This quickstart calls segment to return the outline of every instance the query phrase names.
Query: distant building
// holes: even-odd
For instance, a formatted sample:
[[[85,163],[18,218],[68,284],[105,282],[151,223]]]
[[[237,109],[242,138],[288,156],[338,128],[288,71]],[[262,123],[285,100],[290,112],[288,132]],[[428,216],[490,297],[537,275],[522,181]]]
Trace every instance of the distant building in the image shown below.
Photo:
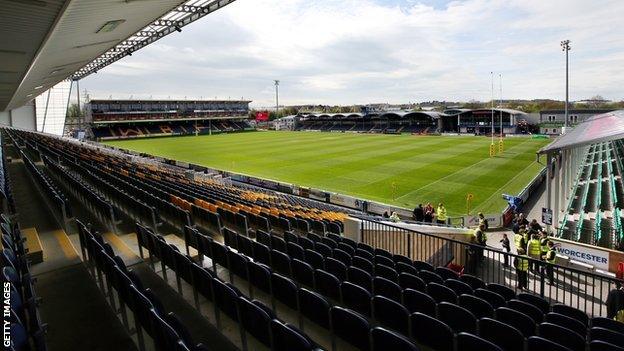
[[[492,113],[494,120],[494,133],[497,134],[501,132],[500,128],[502,123],[502,134],[512,134],[521,133],[522,131],[518,130],[518,122],[525,120],[527,115],[525,112],[511,109],[505,109],[495,108],[494,110],[485,108],[483,109],[448,109],[443,113],[450,116],[444,118],[444,122],[443,131],[452,131],[460,133],[475,134],[479,135],[490,134],[492,131]]]
[[[539,112],[539,125],[541,134],[556,135],[561,134],[561,130],[564,125],[565,119],[565,110],[561,109],[554,110],[543,110]],[[613,109],[569,109],[568,112],[570,126],[573,126],[584,121],[592,116],[613,111]]]
[[[294,115],[290,115],[292,116],[287,116],[274,120],[273,123],[275,130],[295,130],[299,117]]]

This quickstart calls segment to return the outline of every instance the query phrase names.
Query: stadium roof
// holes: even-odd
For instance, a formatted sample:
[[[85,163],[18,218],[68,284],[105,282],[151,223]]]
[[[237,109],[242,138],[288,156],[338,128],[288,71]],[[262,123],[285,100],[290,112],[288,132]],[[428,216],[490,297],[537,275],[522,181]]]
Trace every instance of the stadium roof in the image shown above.
[[[562,150],[608,141],[620,139],[624,138],[624,110],[619,110],[594,116],[579,124],[571,131],[559,137],[552,143],[544,147],[537,152],[541,154],[550,153]]]
[[[358,113],[319,113],[301,114],[297,116],[304,117],[331,118],[342,117],[361,117],[359,118],[375,116],[382,117],[397,116],[401,118],[405,117],[409,115],[426,115],[434,119],[436,119],[447,115],[443,113],[435,111],[385,111],[381,112],[372,112],[368,114]]]
[[[236,0],[152,0],[148,1],[126,0],[0,0],[0,111],[21,106],[66,78],[81,79],[149,44],[212,12],[232,3]]]
[[[195,100],[173,99],[91,99],[88,103],[148,103],[152,104],[157,103],[201,103],[205,102],[214,103],[251,103],[251,100],[230,100],[232,99],[224,100],[215,100],[209,99]]]

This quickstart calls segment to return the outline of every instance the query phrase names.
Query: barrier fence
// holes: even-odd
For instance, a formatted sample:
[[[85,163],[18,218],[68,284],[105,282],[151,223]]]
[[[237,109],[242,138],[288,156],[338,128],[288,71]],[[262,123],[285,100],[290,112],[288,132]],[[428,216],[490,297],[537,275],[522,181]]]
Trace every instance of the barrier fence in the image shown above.
[[[486,283],[495,283],[509,287],[516,293],[524,291],[536,294],[546,299],[552,304],[559,303],[580,309],[591,316],[606,316],[606,301],[608,293],[616,287],[617,279],[587,271],[576,269],[523,256],[520,258],[528,260],[530,269],[526,281],[526,289],[520,289],[518,284],[519,280],[513,262],[520,256],[488,246],[483,246],[454,239],[451,233],[449,238],[420,232],[359,217],[361,241],[376,248],[382,248],[392,253],[406,256],[412,260],[426,262],[434,266],[451,266],[462,274],[468,274],[478,277]]]

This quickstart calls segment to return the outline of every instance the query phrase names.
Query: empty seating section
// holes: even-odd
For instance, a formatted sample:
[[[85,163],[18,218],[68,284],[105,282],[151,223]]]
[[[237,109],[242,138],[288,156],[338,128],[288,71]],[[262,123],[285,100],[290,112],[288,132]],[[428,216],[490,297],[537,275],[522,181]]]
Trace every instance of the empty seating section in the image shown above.
[[[187,120],[163,122],[145,122],[132,125],[122,124],[109,124],[111,125],[95,124],[91,128],[94,138],[98,140],[119,139],[134,137],[144,137],[170,135],[188,135],[243,131],[255,129],[245,120],[216,120],[212,121],[204,120],[199,121]]]
[[[437,131],[437,121],[426,117],[413,117],[394,120],[386,118],[380,118],[376,116],[370,117],[364,117],[357,115],[347,115],[347,117],[341,115],[335,116],[323,115],[319,117],[315,116],[309,116],[301,119],[296,130],[305,131],[314,131],[347,132],[399,134],[401,133],[424,134]]]
[[[151,338],[155,349],[161,351],[176,350],[205,350],[205,346],[199,344],[195,345],[189,336],[189,332],[176,316],[174,312],[165,311],[157,296],[148,289],[144,289],[141,281],[138,276],[128,269],[121,258],[115,255],[111,246],[97,233],[93,233],[82,223],[77,221],[81,250],[87,266],[114,310],[119,308],[124,325],[130,330],[136,331],[138,340],[141,350],[144,350],[147,343],[147,337]],[[128,311],[133,315],[129,318]],[[132,320],[134,325],[129,325]]]
[[[583,351],[590,347],[608,349],[613,345],[621,345],[624,329],[621,323],[599,317],[591,318],[580,310],[561,304],[552,304],[537,295],[516,292],[508,287],[483,281],[477,277],[417,261],[354,241],[341,235],[345,213],[324,205],[253,187],[232,185],[195,175],[189,171],[57,138],[12,130],[8,131],[18,143],[36,145],[51,174],[76,192],[83,201],[94,206],[94,212],[108,209],[113,213],[124,213],[136,220],[136,238],[140,258],[200,311],[203,302],[210,304],[209,316],[221,331],[225,323],[234,323],[243,350],[254,349],[252,342],[260,343],[273,350],[291,350],[342,349],[345,344],[360,350],[525,350],[557,349]],[[124,325],[137,331],[140,344],[151,338],[158,350],[205,350],[207,345],[197,345],[173,311],[164,311],[155,294],[144,286],[97,232],[78,222],[81,250],[90,270],[114,309],[120,308]],[[185,247],[177,247],[158,233],[164,221],[177,228]],[[192,288],[192,296],[185,296],[185,286]]]
[[[564,216],[563,222],[558,234],[560,237],[585,243],[611,248],[621,248],[623,243],[622,210],[624,203],[624,184],[622,178],[622,160],[624,156],[624,150],[621,140],[591,144],[587,149],[585,160],[579,168],[572,191],[572,195]]]
[[[18,223],[14,222],[15,208],[12,197],[10,184],[5,166],[5,158],[3,152],[0,156],[0,183],[4,210],[0,216],[0,223],[2,250],[1,260],[2,266],[3,296],[3,311],[4,333],[3,349],[14,351],[36,350],[41,351],[47,350],[45,342],[45,335],[47,327],[42,321],[39,312],[40,298],[36,295],[35,285],[36,281],[31,275],[26,239],[22,234]]]

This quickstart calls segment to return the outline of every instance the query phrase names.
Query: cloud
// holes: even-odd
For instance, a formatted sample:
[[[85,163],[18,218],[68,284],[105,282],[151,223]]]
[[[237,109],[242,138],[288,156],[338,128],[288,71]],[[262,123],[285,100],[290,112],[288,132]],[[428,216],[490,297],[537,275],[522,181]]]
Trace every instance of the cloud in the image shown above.
[[[624,42],[621,37],[619,13],[624,13],[624,1],[538,0],[491,1],[479,0],[455,1],[415,0],[239,0],[234,3],[185,28],[182,33],[173,34],[86,79],[84,84],[93,97],[140,97],[244,97],[254,100],[254,106],[273,105],[274,98],[273,79],[281,79],[280,101],[286,104],[311,103],[342,104],[377,102],[490,99],[490,71],[502,72],[505,98],[563,98],[564,57],[558,42],[563,39],[572,39],[571,64],[571,98],[579,99],[598,94],[614,99],[624,99],[621,86],[624,75]]]

